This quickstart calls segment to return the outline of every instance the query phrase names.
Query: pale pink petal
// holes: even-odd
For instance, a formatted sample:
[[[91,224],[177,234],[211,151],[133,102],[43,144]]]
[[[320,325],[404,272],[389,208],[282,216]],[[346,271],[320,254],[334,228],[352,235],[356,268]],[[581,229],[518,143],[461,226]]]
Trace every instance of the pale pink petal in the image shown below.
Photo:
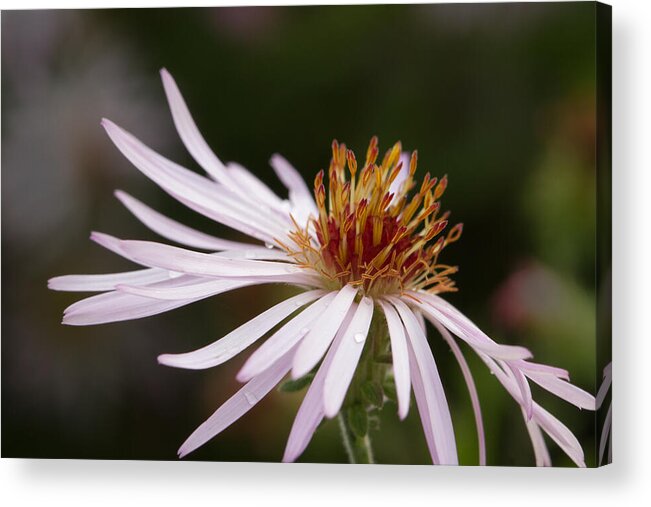
[[[397,176],[391,184],[389,188],[388,192],[395,195],[399,192],[402,186],[409,175],[409,171],[411,155],[406,152],[402,152],[400,156],[399,163],[403,163],[401,169]]]
[[[533,410],[533,402],[531,390],[526,377],[518,368],[512,366],[510,362],[499,361],[504,370],[510,373],[517,386],[520,391],[524,412],[528,420],[532,418]]]
[[[543,388],[564,400],[580,408],[591,410],[596,409],[594,396],[566,381],[550,375],[534,373],[525,371],[524,373],[532,380]]]
[[[108,120],[104,119],[102,124],[113,142],[132,164],[171,195],[190,208],[210,218],[258,239],[270,243],[274,243],[274,237],[283,237],[286,231],[287,223],[282,223],[250,202],[236,196],[220,185],[174,163],[147,147],[132,135]]]
[[[410,363],[411,380],[413,387],[414,395],[416,402],[426,440],[432,461],[436,465],[441,464],[438,454],[433,434],[432,423],[428,404],[425,392],[425,388],[415,356],[411,346],[407,344]]]
[[[116,286],[122,284],[133,284],[144,285],[165,280],[170,278],[169,271],[157,268],[149,268],[145,269],[127,272],[106,274],[76,275],[66,275],[51,278],[48,282],[48,288],[60,291],[71,291],[90,292],[115,290]]]
[[[412,350],[416,365],[416,371],[411,367],[412,383],[415,376],[420,376],[422,393],[421,399],[425,402],[425,408],[419,403],[419,412],[426,410],[429,414],[429,421],[424,421],[423,425],[427,422],[431,425],[432,437],[439,465],[457,465],[458,461],[454,432],[448,404],[435,361],[425,335],[412,311],[400,300],[392,297],[390,300],[399,313],[404,325],[408,339],[408,343]],[[413,383],[414,392],[417,388],[417,383]]]
[[[144,224],[152,230],[162,236],[172,241],[191,247],[215,251],[224,250],[240,250],[260,248],[256,245],[233,241],[226,240],[209,235],[191,228],[175,221],[159,213],[123,191],[117,190],[114,195]]]
[[[245,414],[275,387],[289,371],[291,363],[291,354],[288,353],[277,361],[273,366],[254,378],[227,401],[210,417],[194,431],[178,450],[179,457],[182,458],[207,442],[236,421]]]
[[[610,434],[609,462],[610,460],[612,463],[612,435],[610,435],[611,431],[612,419],[612,403],[608,409],[600,437],[599,454],[599,463],[602,463],[605,450],[606,442],[608,441],[608,437]]]
[[[596,400],[596,407],[600,409],[612,383],[612,363],[609,363],[604,369],[603,376],[603,380],[601,384],[597,393]]]
[[[268,368],[282,356],[295,346],[309,331],[315,320],[320,316],[335,297],[336,292],[331,292],[320,299],[304,310],[277,331],[258,348],[248,359],[238,374],[237,379],[241,382],[247,381]]]
[[[166,312],[197,301],[197,299],[174,301],[164,301],[118,292],[107,292],[84,299],[73,304],[64,311],[63,324],[76,326],[91,325],[137,319]]]
[[[533,402],[533,409],[532,420],[536,422],[578,466],[585,467],[583,451],[580,444],[574,435],[565,425],[535,402]],[[514,399],[523,407],[522,396],[514,379],[507,374],[492,358],[485,354],[479,353],[479,357],[484,361],[491,371]]]
[[[569,429],[559,420],[539,405],[534,402],[534,417],[536,421],[545,431],[568,456],[578,467],[585,467],[584,455],[579,441]]]
[[[445,340],[449,345],[462,371],[469,393],[474,414],[478,438],[479,460],[480,465],[486,465],[486,455],[485,436],[482,416],[478,393],[476,387],[471,371],[460,348],[454,339],[447,330],[447,329],[434,319],[430,320],[437,329]]]
[[[339,345],[343,335],[338,333],[315,375],[299,409],[291,429],[282,462],[294,462],[303,452],[309,443],[316,429],[324,417],[323,402],[323,388],[325,376],[332,362],[336,350]],[[340,327],[347,327],[354,312],[348,311]]]
[[[211,254],[202,253],[154,242],[131,240],[122,240],[120,244],[121,249],[137,262],[147,265],[200,276],[213,277],[225,277],[229,278],[254,276],[259,277],[270,277],[277,281],[286,281],[290,283],[309,283],[315,280],[306,269],[287,263],[262,261],[230,259]]]
[[[324,381],[324,412],[327,418],[335,417],[340,410],[362,353],[373,315],[373,300],[365,296],[359,304],[352,304],[355,312],[347,328],[341,327],[338,332],[343,334],[332,361],[326,373]]]
[[[275,212],[281,212],[284,219],[288,217],[290,204],[284,201],[277,195],[263,182],[248,170],[239,164],[230,161],[227,165],[228,173],[235,182],[249,193],[251,198],[267,206]]]
[[[318,216],[316,205],[312,194],[304,180],[300,174],[285,158],[278,154],[274,154],[270,160],[270,164],[283,184],[286,186],[289,192],[289,198],[293,206],[293,213],[297,221],[301,224],[305,223],[310,215]]]
[[[564,380],[569,380],[569,372],[564,369],[552,366],[521,360],[510,361],[515,366],[526,374],[530,372],[542,374],[551,375]]]
[[[357,293],[357,289],[350,285],[346,285],[339,292],[299,345],[293,361],[292,378],[297,379],[308,373],[321,359],[330,345],[350,308]]]
[[[528,432],[532,443],[537,467],[548,467],[552,466],[551,460],[547,446],[544,440],[544,437],[537,423],[531,419],[528,420],[527,414],[523,410],[523,414]]]
[[[121,242],[122,240],[111,235],[95,231],[91,231],[90,239],[98,244],[103,247],[124,258],[136,263],[141,264],[141,263],[137,261],[128,253],[122,248]]]
[[[177,285],[163,287],[154,285],[146,286],[137,286],[121,284],[116,286],[116,290],[127,293],[150,298],[162,300],[183,300],[207,297],[224,293],[236,289],[252,285],[256,285],[256,282],[247,280],[207,279],[197,278],[184,275],[178,279],[181,282]]]
[[[422,312],[438,321],[454,334],[461,338],[474,348],[496,358],[508,360],[523,359],[531,357],[531,352],[524,347],[498,344],[491,339],[458,310],[438,296],[422,292],[408,292],[409,295],[419,300],[421,302],[414,302]]]
[[[170,73],[164,67],[160,72],[169,105],[177,131],[188,151],[199,165],[218,181],[229,187],[235,187],[223,164],[217,157],[208,145],[198,129],[180,92],[176,83]]]
[[[398,403],[398,412],[400,419],[404,419],[408,415],[410,400],[410,371],[409,358],[406,339],[403,325],[394,308],[389,304],[381,300],[379,302],[385,315],[390,338],[394,376]]]
[[[318,290],[313,290],[290,298],[272,307],[218,340],[206,346],[191,352],[178,354],[163,354],[158,357],[159,363],[169,366],[190,369],[203,369],[212,367],[223,363],[236,355],[256,341],[284,319],[306,304],[322,296],[325,292]]]

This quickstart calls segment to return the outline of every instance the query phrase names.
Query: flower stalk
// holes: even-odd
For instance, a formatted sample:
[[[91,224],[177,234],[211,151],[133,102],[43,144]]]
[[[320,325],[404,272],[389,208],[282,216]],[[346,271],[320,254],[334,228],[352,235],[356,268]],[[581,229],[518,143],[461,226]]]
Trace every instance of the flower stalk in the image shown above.
[[[350,464],[374,464],[374,460],[370,437],[368,433],[361,437],[355,434],[354,427],[354,423],[351,425],[351,414],[353,418],[355,417],[350,410],[346,416],[343,411],[337,416],[342,437],[342,441],[348,457]]]

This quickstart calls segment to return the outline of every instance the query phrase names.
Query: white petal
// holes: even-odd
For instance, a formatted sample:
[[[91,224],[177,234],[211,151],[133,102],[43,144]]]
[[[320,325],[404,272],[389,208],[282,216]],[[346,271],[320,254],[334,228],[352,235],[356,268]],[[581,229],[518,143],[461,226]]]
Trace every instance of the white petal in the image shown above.
[[[462,371],[471,400],[472,407],[474,413],[478,439],[479,455],[479,464],[482,466],[486,465],[486,455],[485,436],[482,416],[478,393],[476,387],[471,371],[459,346],[444,326],[432,318],[431,322],[437,329],[445,340],[449,345]]]
[[[255,245],[239,242],[226,240],[206,234],[179,223],[159,213],[123,191],[117,190],[115,193],[116,197],[144,224],[152,230],[162,236],[172,241],[191,247],[215,251],[224,250],[240,250],[260,247]]]
[[[314,322],[323,312],[335,297],[336,291],[327,294],[300,313],[277,331],[258,348],[248,359],[238,374],[237,379],[241,382],[247,381],[269,367],[298,343],[309,331]]]
[[[174,163],[147,147],[132,135],[108,120],[104,119],[102,124],[113,142],[132,164],[171,195],[190,208],[210,218],[265,242],[274,243],[274,237],[283,237],[286,231],[286,223],[279,222],[276,217],[270,216],[252,203],[234,195],[220,185]]]
[[[533,412],[533,402],[531,390],[526,377],[520,370],[508,362],[500,361],[501,365],[507,373],[509,373],[520,391],[524,412],[528,420],[531,419]]]
[[[92,325],[136,319],[158,314],[192,303],[198,299],[175,301],[161,301],[119,292],[107,292],[81,300],[68,307],[64,313],[63,324],[79,326],[84,325]]]
[[[605,451],[605,447],[609,434],[610,436],[609,462],[612,462],[612,437],[611,433],[612,417],[612,403],[608,409],[604,422],[600,438],[599,451],[599,463],[602,463]]]
[[[388,192],[396,195],[401,188],[406,179],[409,174],[410,162],[411,157],[409,153],[403,151],[400,156],[399,162],[402,162],[402,166],[400,171],[397,176],[391,184],[389,188]]]
[[[199,165],[208,173],[218,181],[230,187],[234,186],[223,164],[210,148],[199,131],[180,92],[176,83],[167,70],[163,68],[160,72],[162,80],[177,131],[188,151]]]
[[[121,242],[122,240],[111,235],[95,231],[92,231],[90,237],[91,240],[95,242],[101,246],[118,255],[131,261],[136,263],[141,264],[141,263],[137,261],[127,252],[122,248]]]
[[[536,422],[578,466],[585,467],[583,451],[579,442],[569,429],[562,423],[538,404],[533,402],[532,420]],[[483,353],[478,353],[479,357],[484,361],[491,371],[514,399],[522,406],[523,404],[522,396],[514,379],[507,374],[493,359]]]
[[[313,196],[304,180],[300,174],[285,158],[278,154],[274,154],[270,160],[270,164],[276,173],[278,177],[287,188],[289,192],[289,198],[293,206],[293,213],[299,224],[305,224],[310,214],[316,217],[318,214],[315,202]]]
[[[164,287],[152,285],[149,286],[117,285],[116,289],[122,292],[155,299],[174,301],[208,297],[227,292],[236,289],[256,284],[256,282],[246,280],[206,279],[191,277],[187,274],[177,279],[180,283],[177,285]]]
[[[427,444],[433,464],[437,465],[441,463],[438,454],[433,434],[432,423],[423,381],[414,353],[410,345],[408,343],[408,352],[410,363],[411,381],[413,386],[414,394]]]
[[[290,369],[292,355],[288,353],[280,359],[269,369],[254,378],[227,401],[209,418],[193,432],[187,440],[183,443],[178,452],[180,459],[207,442],[236,421],[246,413],[259,401],[268,394],[270,390],[280,382]]]
[[[169,279],[170,277],[169,271],[157,268],[149,268],[145,269],[127,272],[106,274],[82,275],[67,275],[51,278],[48,282],[48,288],[60,291],[74,291],[89,292],[114,290],[118,284],[147,284]]]
[[[147,265],[200,276],[213,277],[243,277],[252,276],[272,278],[277,281],[286,281],[290,283],[299,283],[299,279],[305,283],[313,280],[308,271],[292,264],[275,262],[230,259],[215,255],[196,252],[164,244],[146,241],[126,240],[120,242],[121,249],[137,262]]]
[[[346,285],[339,292],[321,316],[315,323],[300,344],[294,357],[292,372],[292,378],[297,379],[308,373],[321,359],[330,345],[350,308],[357,293],[357,289],[350,285]]]
[[[250,197],[258,202],[268,206],[273,210],[277,212],[282,212],[283,217],[287,218],[289,212],[288,207],[289,203],[285,202],[278,196],[263,182],[248,170],[239,164],[230,161],[227,166],[228,172],[231,177],[238,185],[249,193]]]
[[[534,420],[529,419],[523,409],[523,415],[525,419],[527,429],[533,446],[536,463],[536,466],[541,467],[549,467],[552,465],[551,460],[547,446],[544,440],[544,437],[538,425]]]
[[[591,410],[596,409],[594,396],[566,381],[562,380],[550,375],[535,373],[525,371],[524,374],[540,386],[564,400],[580,408]]]
[[[408,415],[410,400],[410,371],[409,358],[406,339],[403,325],[394,308],[389,304],[381,300],[379,302],[384,312],[387,322],[390,339],[392,355],[392,359],[398,404],[398,411],[400,419],[404,419]]]
[[[179,354],[163,354],[158,357],[159,363],[174,367],[192,369],[203,369],[218,365],[233,357],[249,346],[284,319],[304,305],[322,296],[325,292],[317,290],[303,293],[288,299],[272,307],[220,339],[206,346],[191,352]]]
[[[574,462],[578,467],[585,467],[584,454],[579,441],[574,435],[563,423],[540,406],[534,402],[534,416],[535,420],[541,427]]]
[[[324,384],[324,414],[330,418],[336,416],[340,409],[362,353],[373,315],[373,299],[364,296],[359,305],[353,304],[354,314],[346,329],[342,326],[339,331],[342,335],[341,340],[335,351],[333,359],[326,373]]]
[[[326,355],[313,380],[299,409],[291,429],[282,462],[294,462],[303,452],[309,443],[316,429],[324,417],[323,404],[323,388],[325,376],[332,362],[335,352],[343,336],[338,334]],[[352,317],[352,312],[348,312],[341,326],[346,328]]]
[[[516,360],[511,362],[526,374],[530,372],[551,375],[564,380],[569,380],[569,372],[564,369],[552,366],[521,360]]]
[[[498,344],[491,339],[466,317],[454,307],[439,297],[434,295],[421,292],[410,292],[409,294],[415,298],[424,301],[415,303],[425,314],[437,320],[453,333],[461,338],[474,348],[488,354],[492,357],[506,360],[523,359],[531,357],[530,351],[523,347]]]
[[[412,311],[400,300],[396,298],[390,298],[400,316],[407,332],[408,342],[413,353],[416,369],[411,368],[412,380],[416,376],[420,376],[422,394],[421,398],[425,403],[425,408],[419,402],[419,412],[426,410],[429,414],[429,419],[422,422],[431,424],[432,437],[439,465],[457,465],[458,461],[455,438],[449,408],[434,358],[424,333]],[[416,392],[417,386],[417,381],[413,386]]]
[[[602,383],[600,386],[596,396],[596,407],[600,409],[606,396],[612,383],[612,363],[609,363],[604,370],[604,374]]]

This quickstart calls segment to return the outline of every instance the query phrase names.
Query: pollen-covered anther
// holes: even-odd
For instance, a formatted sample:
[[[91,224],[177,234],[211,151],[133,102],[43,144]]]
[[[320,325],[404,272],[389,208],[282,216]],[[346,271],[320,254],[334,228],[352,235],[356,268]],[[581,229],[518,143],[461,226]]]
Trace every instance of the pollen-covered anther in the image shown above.
[[[446,236],[441,236],[448,224],[449,213],[440,214],[440,199],[448,185],[447,175],[439,180],[426,173],[419,187],[414,180],[418,158],[416,150],[412,153],[407,166],[400,141],[393,145],[377,164],[379,151],[377,137],[372,137],[367,150],[364,165],[359,168],[355,153],[334,139],[331,146],[332,154],[327,173],[327,192],[324,171],[319,171],[314,181],[314,194],[318,212],[303,229],[296,224],[290,236],[297,249],[285,248],[298,264],[316,270],[333,286],[352,284],[361,287],[369,295],[398,294],[406,290],[424,289],[434,293],[455,290],[454,283],[449,277],[458,268],[439,264],[438,257],[445,247],[459,239],[462,229],[462,224],[455,225]],[[316,232],[316,242],[308,231],[312,228]]]

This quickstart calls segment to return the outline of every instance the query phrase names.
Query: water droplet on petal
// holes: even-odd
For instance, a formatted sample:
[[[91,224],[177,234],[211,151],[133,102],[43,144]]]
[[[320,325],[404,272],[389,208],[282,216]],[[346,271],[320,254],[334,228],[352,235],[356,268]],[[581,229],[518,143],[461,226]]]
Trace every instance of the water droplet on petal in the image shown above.
[[[248,402],[250,405],[254,405],[258,400],[256,396],[252,393],[250,392],[245,392],[245,397]]]
[[[271,243],[265,243],[265,247],[268,249],[273,249],[274,247],[275,246]]]
[[[299,300],[298,300],[294,302],[294,304],[296,307],[300,307],[303,306],[303,302]]]
[[[353,337],[356,343],[360,343],[364,341],[365,339],[365,334],[363,333],[355,333]]]
[[[168,274],[169,278],[172,279],[177,278],[183,275],[183,273],[174,271],[169,271]]]

